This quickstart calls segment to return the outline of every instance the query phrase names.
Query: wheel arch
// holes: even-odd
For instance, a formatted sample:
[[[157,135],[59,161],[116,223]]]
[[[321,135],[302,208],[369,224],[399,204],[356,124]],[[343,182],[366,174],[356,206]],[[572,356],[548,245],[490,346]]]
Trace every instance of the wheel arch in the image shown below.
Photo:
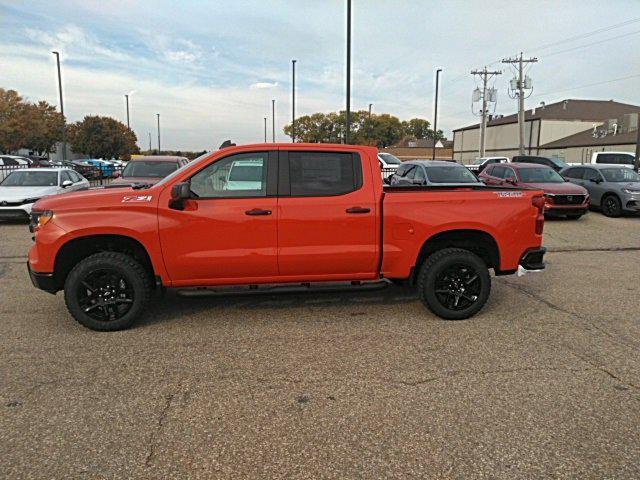
[[[156,283],[156,273],[148,251],[140,241],[129,236],[118,234],[97,234],[73,238],[65,243],[57,252],[54,264],[54,282],[57,288],[62,289],[69,273],[77,263],[93,254],[108,251],[117,252],[129,255],[140,263],[148,273],[152,282],[152,285]]]
[[[493,236],[485,231],[476,229],[455,229],[437,233],[428,238],[423,244],[419,252],[414,265],[412,277],[412,281],[414,281],[420,266],[430,255],[440,250],[447,248],[459,248],[470,251],[482,258],[489,268],[493,268],[496,272],[500,270],[500,250],[498,244]]]

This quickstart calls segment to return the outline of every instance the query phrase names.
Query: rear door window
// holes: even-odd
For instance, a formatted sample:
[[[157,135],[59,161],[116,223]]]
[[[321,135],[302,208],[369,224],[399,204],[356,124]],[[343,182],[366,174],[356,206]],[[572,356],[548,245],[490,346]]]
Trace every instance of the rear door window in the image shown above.
[[[596,169],[590,168],[583,168],[583,178],[588,181],[592,180],[602,180],[602,178],[600,174]]]
[[[563,175],[565,177],[575,179],[583,179],[584,177],[584,168],[578,167],[580,168],[572,168],[567,170]]]
[[[506,167],[505,167],[498,165],[493,166],[493,167],[491,171],[491,176],[498,178],[505,178],[506,171]]]
[[[596,159],[596,163],[610,164],[634,165],[634,160],[632,156],[628,155],[612,153],[599,153]]]
[[[360,158],[357,154],[334,152],[306,152],[288,151],[290,195],[295,196],[330,196],[347,194],[356,190],[362,186],[362,167]]]

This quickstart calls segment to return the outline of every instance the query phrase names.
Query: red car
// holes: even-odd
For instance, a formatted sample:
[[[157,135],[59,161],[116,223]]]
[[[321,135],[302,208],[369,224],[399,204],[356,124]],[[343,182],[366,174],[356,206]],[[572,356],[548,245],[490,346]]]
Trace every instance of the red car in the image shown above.
[[[31,222],[35,243],[29,253],[29,271],[34,285],[52,294],[63,289],[68,310],[81,324],[96,330],[124,329],[143,313],[154,289],[172,288],[226,291],[231,285],[259,291],[263,286],[311,289],[331,286],[378,285],[401,280],[415,286],[427,308],[444,319],[465,319],[477,313],[489,298],[492,268],[497,276],[544,268],[542,240],[544,198],[539,190],[487,185],[383,187],[376,148],[364,146],[295,143],[291,144],[260,144],[226,148],[200,158],[154,185],[97,189],[42,198],[33,207]],[[241,178],[232,178],[235,169]]]
[[[545,200],[544,213],[548,216],[565,216],[570,219],[578,219],[588,211],[589,201],[589,194],[585,188],[569,182],[554,170],[547,166],[525,163],[511,163],[507,164],[492,164],[480,173],[479,179],[488,185],[500,185],[509,184],[515,186],[536,188],[544,191]]]
[[[158,182],[163,178],[188,163],[187,157],[169,156],[144,156],[130,160],[120,175],[116,179],[111,182],[111,185],[154,184]]]

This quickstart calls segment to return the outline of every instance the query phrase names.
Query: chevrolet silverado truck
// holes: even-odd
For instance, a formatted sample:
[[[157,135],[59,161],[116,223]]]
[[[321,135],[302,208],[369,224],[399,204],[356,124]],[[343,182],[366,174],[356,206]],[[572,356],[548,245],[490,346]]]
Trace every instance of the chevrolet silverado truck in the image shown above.
[[[33,206],[31,224],[35,242],[29,253],[28,268],[33,285],[52,294],[62,290],[69,312],[79,323],[93,330],[116,330],[129,327],[144,311],[155,290],[162,292],[167,288],[196,291],[261,290],[295,286],[306,289],[400,282],[417,287],[420,298],[433,313],[445,319],[465,319],[477,313],[487,301],[491,286],[490,270],[497,276],[544,268],[542,243],[544,198],[540,190],[504,186],[466,185],[391,187],[383,186],[377,155],[374,147],[320,144],[261,144],[228,148],[203,156],[180,168],[156,184],[99,188],[41,199]]]

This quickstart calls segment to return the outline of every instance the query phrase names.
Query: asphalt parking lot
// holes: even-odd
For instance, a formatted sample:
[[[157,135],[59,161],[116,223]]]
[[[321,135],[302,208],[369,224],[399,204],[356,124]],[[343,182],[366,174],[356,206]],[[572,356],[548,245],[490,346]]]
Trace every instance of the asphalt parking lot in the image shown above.
[[[317,294],[223,298],[186,298],[171,294],[153,304],[144,321],[129,331],[99,334],[83,328],[69,317],[60,294],[54,296],[32,289],[26,273],[25,256],[32,240],[24,224],[0,224],[0,471],[3,478],[535,478],[640,478],[640,218],[609,219],[594,211],[579,221],[547,221],[548,270],[541,274],[495,278],[491,298],[481,314],[467,321],[447,322],[430,315],[412,292],[396,287],[363,293]]]

